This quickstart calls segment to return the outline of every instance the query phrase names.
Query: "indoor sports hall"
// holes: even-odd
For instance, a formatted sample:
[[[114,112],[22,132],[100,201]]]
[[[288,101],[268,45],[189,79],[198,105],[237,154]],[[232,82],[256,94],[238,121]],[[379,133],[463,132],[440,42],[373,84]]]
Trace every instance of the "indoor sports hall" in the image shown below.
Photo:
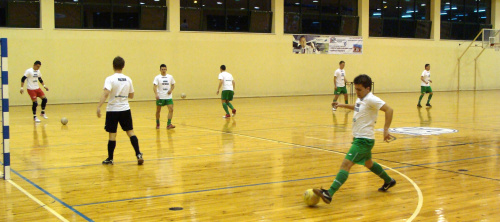
[[[5,0],[0,2],[0,34],[1,42],[3,153],[0,186],[0,221],[383,221],[500,221],[500,137],[498,131],[500,120],[500,83],[498,64],[500,60],[500,1],[411,0],[399,1],[367,0],[182,0],[178,1],[162,0]],[[385,182],[364,166],[356,165],[350,170],[348,179],[334,195],[329,205],[322,201],[311,207],[304,204],[304,191],[314,188],[328,189],[336,177],[353,141],[353,120],[356,112],[340,107],[333,111],[334,77],[340,61],[345,61],[345,80],[350,83],[360,74],[368,74],[374,83],[370,91],[394,110],[389,132],[395,139],[383,142],[384,112],[378,111],[372,157],[398,183],[384,193],[377,190]],[[106,78],[114,73],[112,61],[118,55],[125,59],[123,73],[133,80],[134,98],[129,100],[134,129],[145,162],[139,166],[127,134],[118,128],[113,165],[101,164],[107,157],[108,134],[104,128],[106,103],[101,107],[103,117],[97,118],[96,111]],[[154,79],[160,72],[160,64],[166,64],[168,73],[175,78],[173,119],[174,129],[167,129],[167,107],[161,110],[160,128],[156,129]],[[35,61],[40,61],[44,82],[39,85],[48,100],[45,110],[47,119],[40,117],[42,99],[38,99],[37,122],[33,120],[32,105],[24,83],[24,94],[20,94],[21,80],[26,70],[33,67]],[[238,114],[226,119],[218,89],[220,65],[225,65],[235,80],[233,105]],[[357,52],[331,53],[318,36],[337,40],[347,38],[362,42]],[[427,107],[429,94],[424,95],[421,107],[417,107],[421,93],[421,76],[426,64],[430,64],[433,95]],[[347,84],[348,104],[355,104],[357,94],[354,84]],[[304,37],[313,54],[300,54],[300,36]],[[337,103],[345,104],[342,94]],[[60,124],[63,117],[69,123]]]

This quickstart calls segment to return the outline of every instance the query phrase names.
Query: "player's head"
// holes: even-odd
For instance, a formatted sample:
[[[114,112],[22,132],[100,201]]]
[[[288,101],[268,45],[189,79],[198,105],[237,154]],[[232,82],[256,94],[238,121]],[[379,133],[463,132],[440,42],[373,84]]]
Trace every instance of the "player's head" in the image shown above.
[[[306,37],[304,36],[300,36],[299,41],[300,45],[303,47],[305,47],[307,40],[306,42]]]
[[[359,99],[360,98],[364,98],[371,90],[372,82],[371,78],[368,75],[364,74],[360,74],[362,75],[358,75],[354,80],[354,82],[356,93]]]
[[[226,66],[225,65],[221,65],[220,68],[221,72],[226,70]]]
[[[38,70],[40,68],[41,64],[41,62],[37,60],[37,61],[34,62],[33,68],[34,70]]]
[[[124,68],[125,62],[123,58],[119,56],[118,56],[114,58],[113,62],[113,66],[114,70],[122,70]]]
[[[161,64],[160,66],[160,70],[162,74],[166,74],[167,68],[168,67],[164,64]]]
[[[430,64],[425,64],[425,70],[429,71],[430,69]]]
[[[339,62],[339,66],[342,70],[345,66],[345,62],[344,61],[341,61]]]

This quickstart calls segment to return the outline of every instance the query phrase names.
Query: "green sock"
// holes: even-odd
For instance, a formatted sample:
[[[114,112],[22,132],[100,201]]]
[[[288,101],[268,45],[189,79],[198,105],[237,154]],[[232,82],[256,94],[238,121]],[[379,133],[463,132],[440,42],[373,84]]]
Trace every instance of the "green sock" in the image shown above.
[[[427,103],[428,105],[430,101],[433,95],[434,94],[430,94],[428,97]]]
[[[370,170],[384,180],[385,183],[387,183],[391,182],[391,177],[389,177],[387,173],[385,171],[378,163],[374,162],[373,163],[372,169],[371,167]]]
[[[158,119],[156,119],[156,124],[159,125],[160,125],[160,120]]]
[[[234,108],[230,102],[225,103],[229,106],[229,109],[230,107],[233,111]]]
[[[338,101],[334,99],[333,102],[337,102]]]
[[[424,95],[423,93],[419,98],[419,100],[418,104],[420,104],[422,99]]]
[[[332,196],[333,196],[336,191],[343,185],[348,178],[349,172],[341,169],[337,175],[329,190],[328,191],[331,197]]]
[[[223,103],[223,107],[227,115],[228,113],[229,115],[228,107],[226,103]]]
[[[170,125],[171,123],[171,119],[168,119],[167,125]]]
[[[345,100],[345,104],[348,104],[348,100]]]

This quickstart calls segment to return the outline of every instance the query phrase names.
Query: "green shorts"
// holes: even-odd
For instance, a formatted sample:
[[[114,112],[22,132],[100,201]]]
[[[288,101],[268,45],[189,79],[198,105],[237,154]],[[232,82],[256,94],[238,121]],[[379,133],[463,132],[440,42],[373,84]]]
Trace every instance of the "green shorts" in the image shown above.
[[[347,90],[346,87],[336,87],[338,88],[334,91],[334,95],[347,94]]]
[[[345,159],[347,159],[355,163],[360,165],[364,165],[366,160],[370,160],[372,158],[371,155],[371,151],[374,145],[375,141],[374,139],[358,138],[354,138],[352,144],[352,145],[345,157]]]
[[[421,93],[423,94],[428,93],[432,93],[432,90],[430,86],[421,86]]]
[[[233,99],[234,91],[230,90],[223,90],[221,94],[221,99],[224,100],[232,101]]]
[[[158,99],[160,100],[156,100],[156,105],[158,106],[173,105],[173,100],[171,99]]]

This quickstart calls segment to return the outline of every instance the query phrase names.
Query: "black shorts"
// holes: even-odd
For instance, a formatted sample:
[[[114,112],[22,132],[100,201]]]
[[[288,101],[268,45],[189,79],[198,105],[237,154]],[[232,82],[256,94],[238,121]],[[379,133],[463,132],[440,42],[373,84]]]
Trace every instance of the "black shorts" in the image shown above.
[[[127,111],[110,112],[106,112],[106,115],[105,130],[110,133],[116,133],[117,131],[117,126],[119,122],[121,127],[124,131],[134,130],[133,129],[133,124],[132,120],[131,111],[129,110],[125,110]]]

